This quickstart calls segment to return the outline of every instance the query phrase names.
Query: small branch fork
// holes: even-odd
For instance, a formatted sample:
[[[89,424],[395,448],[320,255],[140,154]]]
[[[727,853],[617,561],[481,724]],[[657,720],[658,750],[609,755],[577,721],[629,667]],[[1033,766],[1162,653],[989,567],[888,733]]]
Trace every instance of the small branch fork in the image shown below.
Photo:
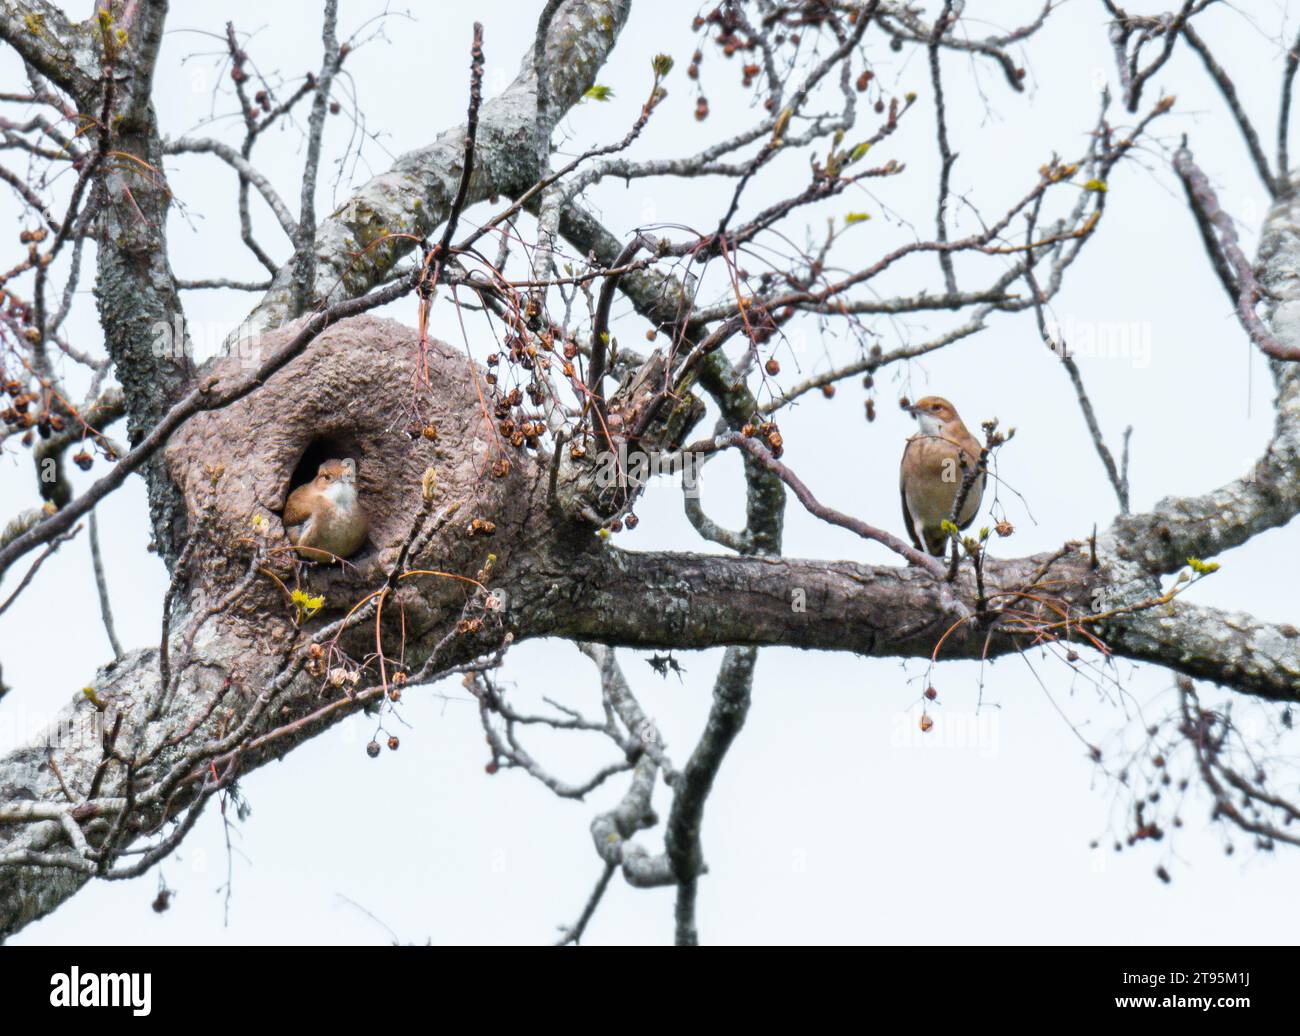
[[[1184,142],[1174,154],[1173,165],[1183,184],[1192,210],[1201,226],[1213,228],[1202,233],[1216,268],[1226,268],[1232,275],[1232,286],[1235,290],[1235,312],[1240,323],[1252,342],[1264,353],[1274,359],[1291,362],[1300,360],[1300,345],[1287,345],[1276,338],[1259,317],[1254,307],[1264,294],[1255,277],[1253,266],[1242,253],[1232,220],[1221,208],[1215,193]]]

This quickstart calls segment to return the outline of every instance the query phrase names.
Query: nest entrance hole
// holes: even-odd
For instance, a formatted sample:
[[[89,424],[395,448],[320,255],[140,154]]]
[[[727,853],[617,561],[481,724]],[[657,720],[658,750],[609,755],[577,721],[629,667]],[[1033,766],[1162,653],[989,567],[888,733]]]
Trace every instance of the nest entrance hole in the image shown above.
[[[312,481],[316,476],[321,464],[328,460],[335,459],[341,460],[351,458],[357,463],[358,471],[361,467],[361,461],[355,443],[346,437],[336,436],[321,436],[312,441],[303,452],[291,476],[286,496],[297,488]]]

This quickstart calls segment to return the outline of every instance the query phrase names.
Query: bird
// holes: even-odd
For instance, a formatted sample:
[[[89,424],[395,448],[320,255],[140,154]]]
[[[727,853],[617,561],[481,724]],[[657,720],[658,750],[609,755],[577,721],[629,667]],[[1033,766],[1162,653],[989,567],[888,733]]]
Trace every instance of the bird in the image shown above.
[[[983,449],[965,426],[953,405],[942,397],[928,396],[903,408],[917,420],[920,430],[907,440],[900,467],[900,489],[905,527],[914,546],[937,557],[944,555],[948,537],[941,524],[951,519],[956,499],[967,474],[979,465]],[[980,469],[972,481],[956,523],[959,529],[968,528],[979,510],[986,479],[986,472]]]
[[[340,559],[355,553],[366,539],[369,527],[367,518],[359,503],[356,487],[357,464],[352,458],[327,460],[321,464],[315,479],[290,492],[283,513],[283,523],[290,541],[302,556],[317,560],[330,560],[323,556],[327,554]]]

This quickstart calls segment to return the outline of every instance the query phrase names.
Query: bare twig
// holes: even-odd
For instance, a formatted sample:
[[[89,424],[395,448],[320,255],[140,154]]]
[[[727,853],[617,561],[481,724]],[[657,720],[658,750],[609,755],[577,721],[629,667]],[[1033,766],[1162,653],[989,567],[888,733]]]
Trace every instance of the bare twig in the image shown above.
[[[1222,94],[1244,139],[1256,170],[1270,195],[1275,198],[1279,193],[1278,180],[1273,174],[1260,142],[1258,134],[1240,102],[1233,81],[1215,59],[1208,46],[1189,23],[1185,23],[1182,28],[1183,35],[1197,53]],[[1277,175],[1285,178],[1286,170],[1282,167]]]
[[[293,271],[294,313],[300,313],[307,307],[315,284],[316,264],[313,252],[316,236],[315,197],[325,122],[328,111],[331,86],[346,53],[339,46],[336,35],[338,0],[325,0],[323,16],[322,41],[324,54],[308,123],[308,137],[300,197],[300,213],[293,239],[294,245]]]
[[[99,597],[100,607],[103,624],[115,658],[122,658],[123,651],[116,634],[107,585],[102,560],[98,534],[97,511],[91,510],[89,518],[89,539],[93,570]]]
[[[1238,291],[1235,308],[1239,321],[1252,341],[1265,354],[1279,360],[1292,361],[1300,360],[1300,346],[1289,346],[1276,338],[1256,313],[1255,306],[1262,293],[1256,280],[1253,267],[1241,251],[1233,221],[1220,207],[1215,193],[1185,143],[1174,154],[1173,165],[1183,182],[1194,211],[1212,225],[1217,233],[1218,244],[1229,267],[1235,275]]]

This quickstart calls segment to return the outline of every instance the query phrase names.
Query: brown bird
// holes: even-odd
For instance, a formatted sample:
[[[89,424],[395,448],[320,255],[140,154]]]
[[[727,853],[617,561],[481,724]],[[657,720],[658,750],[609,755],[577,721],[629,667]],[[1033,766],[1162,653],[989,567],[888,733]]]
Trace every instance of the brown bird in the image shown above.
[[[368,521],[358,502],[356,487],[356,463],[349,458],[344,460],[330,459],[321,464],[315,479],[295,489],[288,497],[283,514],[283,521],[288,537],[303,556],[315,560],[328,560],[327,553],[342,559],[356,552],[368,535]]]
[[[918,422],[921,430],[907,440],[900,468],[900,486],[905,526],[913,544],[935,556],[944,556],[948,537],[941,527],[943,522],[951,519],[956,499],[967,473],[978,465],[983,449],[965,426],[952,404],[940,397],[928,396],[905,408]],[[956,523],[961,530],[970,525],[979,509],[986,478],[982,470],[973,480]]]

